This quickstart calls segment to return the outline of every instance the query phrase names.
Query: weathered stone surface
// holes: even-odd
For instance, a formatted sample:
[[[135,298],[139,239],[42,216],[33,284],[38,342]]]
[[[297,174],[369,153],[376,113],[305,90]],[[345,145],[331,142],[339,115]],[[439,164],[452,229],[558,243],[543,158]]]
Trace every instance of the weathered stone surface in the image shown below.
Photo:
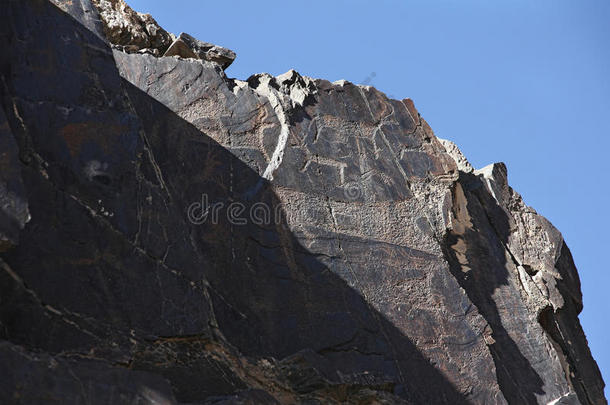
[[[102,22],[95,6],[95,3],[90,0],[49,0],[63,11],[68,14],[102,39],[105,39],[105,33],[107,26]],[[111,1],[107,1],[104,3],[117,3],[121,0],[112,0]],[[64,40],[68,40],[68,38],[64,38]]]
[[[30,219],[25,192],[21,176],[21,167],[18,154],[19,152],[14,137],[2,108],[0,108],[0,251],[4,251],[17,244],[19,239],[19,233]]]
[[[451,141],[443,139],[438,138],[439,141],[443,146],[448,154],[450,154],[455,160],[459,170],[468,173],[474,172],[474,169],[467,159],[462,153],[459,149],[456,144]]]
[[[81,403],[92,397],[78,387],[91,387],[99,403],[233,403],[530,404],[565,403],[604,404],[603,383],[577,318],[583,306],[577,272],[561,234],[508,187],[506,166],[498,163],[475,171],[453,143],[437,139],[410,99],[391,100],[373,88],[309,78],[292,71],[277,77],[261,73],[243,81],[227,78],[217,60],[164,57],[113,50],[81,17],[69,7],[58,8],[46,0],[8,1],[0,19],[0,40],[7,48],[0,56],[0,143],[2,147],[0,182],[3,202],[0,234],[6,241],[0,254],[0,366],[11,374],[0,383],[0,402],[35,403],[46,397],[61,403]],[[143,32],[139,21],[126,20],[127,47]],[[93,10],[88,0],[79,0],[84,9]]]
[[[71,360],[61,356],[54,356],[29,352],[18,346],[1,340],[0,345],[0,363],[3,367],[3,377],[0,381],[0,401],[4,404],[58,404],[62,405],[73,404],[131,404],[140,403],[166,405],[176,404],[170,385],[162,378],[154,374],[138,371],[130,371],[121,367],[113,367],[100,361],[83,359]]]
[[[169,47],[163,56],[179,56],[183,58],[191,58],[204,60],[218,63],[224,69],[230,66],[236,57],[235,53],[231,50],[208,43],[200,41],[193,37],[185,33],[181,33]]]
[[[136,12],[127,5],[124,0],[90,0],[95,8],[93,8],[88,0],[78,0],[80,4],[74,5],[71,1],[59,0],[52,0],[65,10],[78,18],[83,24],[87,23],[89,29],[94,29],[89,23],[96,8],[102,21],[101,27],[95,26],[96,32],[103,32],[106,38],[115,48],[128,53],[147,53],[158,57],[163,56],[176,56],[203,60],[218,63],[224,70],[237,58],[233,51],[216,45],[201,41],[185,33],[181,33],[178,37],[164,30],[150,14]],[[81,18],[82,13],[86,14],[87,19]]]
[[[145,50],[158,55],[162,55],[172,43],[174,39],[173,35],[162,29],[151,15],[136,12],[127,5],[124,0],[92,0],[93,5],[96,7],[103,23],[103,31],[108,41],[114,45],[121,46],[123,50],[130,52],[136,52],[141,50]]]

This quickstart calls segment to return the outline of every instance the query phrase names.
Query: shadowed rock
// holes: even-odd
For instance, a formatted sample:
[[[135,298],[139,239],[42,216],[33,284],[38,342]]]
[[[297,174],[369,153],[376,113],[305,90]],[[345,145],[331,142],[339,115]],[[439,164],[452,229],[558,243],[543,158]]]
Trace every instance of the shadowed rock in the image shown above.
[[[106,39],[111,43],[121,47],[124,51],[132,52],[145,51],[159,56],[163,54],[171,44],[175,37],[160,27],[151,15],[136,12],[127,5],[124,0],[92,0],[93,5],[97,8],[100,17],[103,23],[103,29]],[[57,3],[62,3],[62,0],[53,0]]]

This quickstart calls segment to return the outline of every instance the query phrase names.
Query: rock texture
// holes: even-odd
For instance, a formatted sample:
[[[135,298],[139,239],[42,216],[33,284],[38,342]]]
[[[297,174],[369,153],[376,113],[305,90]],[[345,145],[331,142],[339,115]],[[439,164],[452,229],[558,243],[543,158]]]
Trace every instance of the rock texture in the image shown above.
[[[0,18],[0,40],[6,48],[0,57],[0,248],[0,362],[6,376],[0,383],[0,403],[156,403],[271,404],[275,403],[448,404],[605,404],[602,379],[577,318],[583,306],[577,271],[560,233],[508,186],[506,167],[500,163],[475,171],[453,143],[437,139],[410,99],[393,100],[371,87],[308,78],[291,71],[277,77],[259,73],[243,81],[225,77],[226,62],[204,56],[159,57],[170,44],[162,29],[118,1],[7,0]],[[158,52],[128,53],[132,46]]]
[[[151,15],[136,12],[127,5],[124,0],[93,0],[89,1],[77,0],[76,6],[72,1],[58,0],[51,0],[57,5],[77,17],[84,13],[79,10],[85,10],[88,16],[99,15],[102,29],[106,40],[112,44],[114,48],[129,53],[147,53],[156,56],[174,56],[205,60],[217,63],[225,69],[233,62],[236,56],[234,52],[225,48],[201,41],[185,33],[181,33],[178,37],[164,30]],[[99,14],[95,13],[96,8]],[[97,31],[101,30],[96,26]]]
[[[151,15],[136,12],[127,5],[124,0],[92,0],[93,4],[99,11],[104,33],[107,40],[127,52],[137,52],[142,51],[152,53],[156,55],[162,55],[169,47],[175,38],[173,35],[161,28]],[[56,3],[72,3],[62,0],[52,0]],[[89,2],[77,0],[77,2],[85,4]]]
[[[233,51],[208,43],[200,41],[185,33],[181,33],[169,47],[163,56],[178,56],[184,58],[191,58],[205,60],[218,63],[225,70],[234,60],[236,56]]]

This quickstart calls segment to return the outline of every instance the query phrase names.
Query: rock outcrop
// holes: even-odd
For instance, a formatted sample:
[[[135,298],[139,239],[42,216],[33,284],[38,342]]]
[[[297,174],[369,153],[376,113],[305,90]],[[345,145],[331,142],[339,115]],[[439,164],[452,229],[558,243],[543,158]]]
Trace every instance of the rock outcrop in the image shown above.
[[[85,10],[88,15],[99,15],[104,37],[116,49],[129,53],[147,53],[156,56],[177,56],[183,58],[192,58],[215,62],[225,69],[233,62],[236,56],[234,52],[228,49],[201,41],[185,33],[181,33],[178,37],[164,30],[151,15],[136,12],[122,0],[91,0],[91,3],[78,0],[76,6],[72,1],[56,0],[51,0],[57,5],[72,14],[82,14],[81,10]],[[95,13],[96,8],[99,13]]]
[[[452,142],[437,139],[410,99],[392,100],[374,88],[305,77],[293,71],[277,77],[261,73],[242,81],[226,77],[224,70],[235,56],[186,36],[172,38],[150,18],[134,12],[119,0],[7,0],[0,18],[0,40],[5,46],[0,62],[0,360],[5,377],[0,380],[0,403],[158,403],[270,404],[277,403],[454,404],[605,404],[604,385],[577,318],[583,304],[577,271],[561,234],[524,202],[508,184],[506,167],[501,162],[476,171]]]
[[[102,22],[103,30],[106,39],[111,43],[127,52],[145,52],[157,55],[163,55],[175,39],[173,35],[161,28],[151,15],[136,12],[127,5],[124,0],[92,0],[93,5],[97,8]],[[61,0],[53,0],[57,3],[71,3]],[[82,1],[78,0],[78,3],[87,3]]]
[[[200,41],[185,33],[181,33],[167,49],[163,56],[178,56],[184,58],[191,58],[205,60],[218,63],[223,69],[227,69],[234,60],[236,56],[234,52],[225,48],[208,43]]]

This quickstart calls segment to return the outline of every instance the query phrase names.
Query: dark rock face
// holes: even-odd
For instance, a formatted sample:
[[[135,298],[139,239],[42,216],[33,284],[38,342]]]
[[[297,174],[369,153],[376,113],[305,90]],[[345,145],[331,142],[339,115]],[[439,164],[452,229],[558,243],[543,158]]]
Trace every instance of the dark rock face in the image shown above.
[[[606,403],[601,377],[576,316],[583,309],[578,275],[561,234],[508,187],[506,168],[500,163],[475,171],[452,143],[437,139],[410,100],[391,100],[373,88],[306,78],[293,71],[277,77],[263,74],[241,81],[225,77],[223,61],[154,56],[165,52],[126,53],[108,44],[143,47],[136,39],[114,40],[107,18],[100,29],[90,1],[9,0],[0,16],[0,39],[7,49],[0,57],[0,244],[0,363],[9,375],[0,382],[0,403],[160,403],[271,404],[275,403],[486,404]],[[136,23],[125,30],[140,32]],[[101,0],[94,3],[104,13]]]
[[[21,166],[19,160],[19,153],[16,142],[3,110],[0,110],[0,228],[0,251],[4,251],[17,244],[19,239],[19,233],[30,219],[25,195],[25,191],[21,175]]]

